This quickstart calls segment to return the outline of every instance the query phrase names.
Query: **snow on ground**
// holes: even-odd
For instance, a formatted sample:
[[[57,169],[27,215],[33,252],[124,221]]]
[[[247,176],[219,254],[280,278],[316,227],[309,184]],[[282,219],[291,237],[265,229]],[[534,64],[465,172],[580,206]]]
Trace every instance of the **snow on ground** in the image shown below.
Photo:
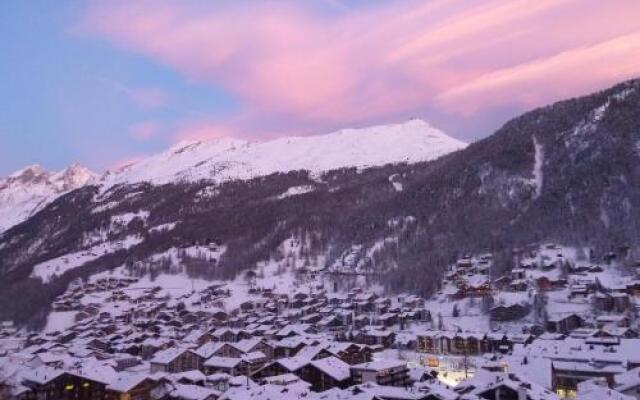
[[[182,254],[189,257],[211,260],[219,260],[222,255],[226,250],[226,246],[208,245],[196,245],[182,248],[171,248],[161,253],[157,253],[149,258],[153,261],[157,261],[167,257],[174,266],[183,266],[180,258]]]
[[[470,299],[454,300],[450,300],[445,297],[437,297],[426,302],[426,307],[431,313],[434,328],[438,328],[438,321],[441,316],[444,330],[454,330],[459,329],[465,331],[480,332],[484,331],[486,332],[491,330],[488,315],[482,313],[479,299],[469,300]],[[458,317],[453,317],[453,310],[456,305],[460,313]]]
[[[89,262],[121,249],[127,249],[144,241],[141,237],[133,236],[129,236],[121,241],[102,243],[88,249],[69,254],[43,262],[34,266],[30,276],[36,278],[40,278],[44,283],[48,283],[54,276],[59,276],[72,269],[80,267]]]
[[[178,223],[173,222],[171,223],[167,223],[155,226],[149,229],[150,234],[151,233],[157,233],[169,231],[173,230],[177,224]]]
[[[401,162],[417,162],[431,160],[453,151],[465,148],[466,144],[450,137],[421,120],[412,120],[404,123],[359,129],[347,129],[324,135],[281,138],[263,142],[249,142],[241,140],[226,138],[203,142],[182,142],[165,152],[148,158],[116,171],[105,174],[101,179],[104,191],[119,183],[134,183],[147,181],[158,184],[179,180],[194,181],[205,179],[221,182],[233,179],[249,179],[274,173],[298,170],[306,170],[314,173],[347,167],[363,168]]]
[[[185,272],[173,273],[162,273],[152,278],[150,274],[140,277],[138,281],[125,288],[124,292],[133,298],[144,296],[148,290],[159,287],[160,291],[155,294],[160,297],[166,296],[174,301],[183,301],[187,309],[196,311],[209,306],[199,302],[200,297],[199,292],[213,285],[219,285],[224,289],[229,291],[229,296],[223,299],[224,309],[230,311],[236,309],[248,299],[261,297],[261,294],[249,294],[251,287],[274,289],[275,293],[291,294],[297,292],[309,293],[324,282],[324,278],[306,279],[295,272],[304,266],[306,262],[303,258],[286,258],[294,254],[298,254],[302,246],[299,240],[291,238],[284,241],[280,248],[286,257],[280,261],[272,260],[260,263],[255,269],[256,275],[254,279],[248,279],[245,271],[238,274],[235,279],[228,281],[212,280],[190,277]],[[217,247],[201,246],[192,246],[187,248],[178,249],[172,248],[165,252],[154,255],[151,259],[156,260],[169,257],[174,265],[180,267],[180,252],[195,257],[212,257],[219,258],[225,250],[224,246]],[[87,293],[80,301],[85,305],[93,304],[100,306],[103,311],[107,311],[115,316],[127,310],[130,306],[125,302],[110,302],[106,300],[111,296],[111,291]],[[102,278],[117,277],[127,277],[131,274],[124,266],[91,276],[90,281],[94,282]]]
[[[42,332],[46,333],[58,331],[62,332],[71,327],[75,322],[76,311],[55,311],[48,314],[46,325]]]
[[[0,233],[26,220],[61,195],[82,186],[94,177],[93,173],[86,169],[77,165],[73,165],[57,173],[47,171],[38,165],[32,165],[16,172],[5,178],[0,178]]]
[[[118,215],[112,216],[111,219],[111,224],[124,225],[128,225],[133,219],[138,218],[142,220],[142,221],[146,221],[149,215],[149,212],[144,210],[140,210],[136,212],[130,212]]]
[[[388,179],[389,181],[397,192],[401,192],[403,190],[403,186],[400,180],[400,176],[399,174],[390,175]]]
[[[316,189],[312,186],[308,185],[304,185],[302,186],[290,187],[287,191],[277,196],[278,199],[282,199],[298,195],[309,193],[315,190]]]
[[[534,135],[533,140],[535,152],[533,172],[533,182],[535,186],[536,194],[536,198],[541,194],[543,182],[543,174],[542,170],[544,159],[544,151],[543,147],[537,140]]]

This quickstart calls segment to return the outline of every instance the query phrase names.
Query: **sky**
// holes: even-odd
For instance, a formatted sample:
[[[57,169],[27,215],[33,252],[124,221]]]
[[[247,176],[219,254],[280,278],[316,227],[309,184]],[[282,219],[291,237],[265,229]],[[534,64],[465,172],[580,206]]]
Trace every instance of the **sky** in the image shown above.
[[[527,110],[562,99],[585,94],[640,75],[640,2],[636,0],[388,0],[252,0],[162,1],[2,0],[0,4],[0,177],[35,162],[55,171],[76,162],[101,172],[163,150],[181,140],[210,139],[227,136],[256,140],[325,133],[340,129],[398,122],[419,116],[455,138],[470,142],[489,135],[509,119]]]

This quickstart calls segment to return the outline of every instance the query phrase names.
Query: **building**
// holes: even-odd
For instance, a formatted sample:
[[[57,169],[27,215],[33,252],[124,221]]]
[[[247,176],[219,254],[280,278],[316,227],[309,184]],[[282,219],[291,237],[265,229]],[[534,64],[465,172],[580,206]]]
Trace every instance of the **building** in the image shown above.
[[[144,375],[128,374],[120,374],[117,379],[109,384],[106,389],[106,400],[151,400],[151,392],[162,383],[153,380]]]
[[[193,351],[176,347],[172,347],[165,350],[162,350],[156,353],[150,362],[151,366],[151,373],[162,372],[177,373],[201,368],[203,358]]]
[[[409,385],[411,381],[408,369],[405,362],[400,360],[379,360],[355,365],[351,366],[351,374],[354,384],[360,384],[370,382],[385,386],[405,386]]]
[[[548,332],[557,333],[567,333],[579,328],[584,324],[582,318],[575,314],[570,314],[568,315],[563,315],[551,316],[547,319],[546,328]]]
[[[490,308],[490,317],[492,321],[509,321],[518,320],[526,316],[529,312],[529,308],[527,305],[519,304],[513,304],[509,305],[500,305]]]
[[[36,400],[45,399],[68,400],[101,400],[105,399],[106,393],[106,384],[80,375],[46,367],[32,369],[21,384],[29,390],[22,393],[19,397],[20,400]]]
[[[320,392],[334,388],[339,388],[343,389],[351,385],[351,376],[349,366],[343,361],[335,357],[328,357],[312,361],[299,369],[296,373],[301,379],[310,383],[313,391]]]

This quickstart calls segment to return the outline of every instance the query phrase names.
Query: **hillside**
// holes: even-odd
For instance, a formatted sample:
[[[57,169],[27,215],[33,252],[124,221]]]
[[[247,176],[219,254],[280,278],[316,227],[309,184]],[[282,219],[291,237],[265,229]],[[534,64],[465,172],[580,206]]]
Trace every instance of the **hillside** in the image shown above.
[[[545,240],[589,246],[602,253],[614,247],[636,247],[639,242],[638,212],[639,196],[640,81],[635,80],[583,98],[566,100],[528,113],[509,122],[489,137],[432,161],[398,159],[383,166],[335,169],[321,174],[294,168],[242,179],[171,179],[153,184],[134,177],[135,166],[121,173],[130,174],[118,185],[90,185],[64,195],[25,222],[5,232],[0,239],[0,301],[7,306],[0,313],[0,317],[25,321],[31,316],[41,320],[52,298],[63,292],[72,279],[116,267],[148,262],[153,256],[177,248],[213,244],[224,251],[214,257],[191,257],[190,274],[210,278],[230,278],[264,260],[278,257],[278,248],[293,236],[304,244],[298,255],[309,268],[351,269],[367,273],[391,290],[404,289],[427,295],[436,288],[445,266],[463,252],[490,250],[497,254],[496,269],[510,268],[508,261],[500,262],[500,253],[530,242]],[[179,170],[172,170],[167,176],[179,175]],[[313,159],[297,155],[298,160]]]

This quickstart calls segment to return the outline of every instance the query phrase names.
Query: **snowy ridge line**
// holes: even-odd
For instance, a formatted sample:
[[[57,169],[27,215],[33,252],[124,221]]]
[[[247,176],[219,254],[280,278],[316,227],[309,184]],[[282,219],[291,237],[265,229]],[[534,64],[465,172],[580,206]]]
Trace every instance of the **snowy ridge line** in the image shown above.
[[[347,167],[365,168],[393,163],[412,163],[432,160],[446,154],[466,147],[466,143],[452,138],[421,120],[411,120],[405,123],[358,129],[347,129],[323,135],[303,137],[287,137],[261,142],[251,142],[229,138],[225,138],[207,141],[181,142],[165,152],[145,159],[116,171],[106,172],[96,183],[102,184],[104,190],[119,184],[147,182],[154,184],[163,184],[175,181],[188,181],[209,180],[220,182],[238,179],[249,179],[274,173],[305,170],[315,174]]]

